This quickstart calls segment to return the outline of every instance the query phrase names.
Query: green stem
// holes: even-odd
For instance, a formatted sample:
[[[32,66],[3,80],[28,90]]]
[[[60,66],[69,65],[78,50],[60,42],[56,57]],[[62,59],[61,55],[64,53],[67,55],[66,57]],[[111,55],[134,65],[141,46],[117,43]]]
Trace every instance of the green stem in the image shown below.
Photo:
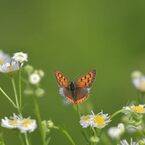
[[[64,129],[59,128],[60,131],[65,135],[72,145],[76,145],[74,141],[68,132]]]
[[[122,110],[119,110],[114,113],[110,116],[110,120],[111,119],[117,115],[123,112],[124,110],[125,109],[120,109]]]
[[[27,133],[24,134],[26,145],[30,145],[29,142]]]
[[[94,136],[97,136],[96,130],[92,127],[91,128],[94,134]]]
[[[22,106],[22,87],[21,74],[21,68],[19,71],[19,97],[20,105],[20,109]]]
[[[45,136],[45,132],[44,131],[41,123],[42,121],[41,117],[40,112],[39,106],[38,106],[36,98],[33,96],[33,100],[35,108],[35,113],[37,117],[38,123],[39,124],[40,132],[42,140],[43,145],[46,145]]]
[[[19,106],[18,97],[16,89],[15,81],[13,77],[12,76],[11,80],[14,92],[16,104],[18,109],[18,111],[20,111]]]
[[[12,99],[8,96],[2,88],[0,88],[0,90],[2,93],[10,102],[16,109],[17,107],[15,103],[14,103]]]

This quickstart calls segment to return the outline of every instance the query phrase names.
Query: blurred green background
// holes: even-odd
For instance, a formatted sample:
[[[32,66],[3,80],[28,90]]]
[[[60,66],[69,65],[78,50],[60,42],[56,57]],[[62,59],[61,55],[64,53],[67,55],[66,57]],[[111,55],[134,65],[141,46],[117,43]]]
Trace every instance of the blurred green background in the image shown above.
[[[104,113],[108,113],[110,114],[119,109],[129,101],[136,98],[136,92],[131,83],[130,74],[132,71],[138,69],[145,72],[145,1],[141,0],[74,0],[24,0],[0,0],[0,48],[6,52],[11,54],[18,51],[22,51],[29,54],[29,63],[35,66],[35,68],[42,68],[45,72],[45,78],[43,81],[43,86],[46,90],[46,94],[44,98],[39,99],[39,103],[43,119],[52,119],[57,124],[64,127],[72,134],[78,145],[83,145],[83,140],[81,137],[80,128],[77,115],[72,106],[63,106],[62,99],[58,93],[58,88],[54,76],[54,70],[58,69],[71,79],[73,79],[82,74],[92,69],[97,69],[97,77],[90,95],[90,99],[94,104],[94,112],[97,113],[103,109]],[[2,94],[0,94],[0,117],[10,116],[14,111]],[[14,131],[0,128],[4,133],[6,145],[14,145],[19,144],[17,136]],[[69,145],[69,144],[63,135],[53,130],[51,144],[49,145]],[[25,97],[26,106],[23,115],[35,117],[33,112],[32,99],[29,97]],[[12,90],[9,79],[1,75],[0,78],[0,84],[13,98]],[[41,144],[38,131],[31,135],[33,144],[37,145]],[[112,122],[111,126],[117,124]]]

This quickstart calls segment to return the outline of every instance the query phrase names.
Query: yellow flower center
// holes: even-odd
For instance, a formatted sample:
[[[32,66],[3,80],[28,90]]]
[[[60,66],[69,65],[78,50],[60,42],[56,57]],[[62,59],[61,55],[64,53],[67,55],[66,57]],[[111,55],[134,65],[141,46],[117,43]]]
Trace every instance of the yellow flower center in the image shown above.
[[[10,120],[9,123],[10,125],[15,126],[16,125],[18,120],[16,119],[12,120]]]
[[[145,112],[145,108],[142,106],[134,106],[131,108],[134,112],[135,111],[139,113],[144,113]]]
[[[32,121],[30,120],[24,120],[22,123],[23,128],[24,127],[27,127],[32,124]]]
[[[4,60],[2,59],[0,59],[0,65],[4,64]]]
[[[104,125],[105,123],[105,118],[104,117],[100,115],[96,115],[95,118],[95,123],[100,127]]]
[[[86,121],[90,120],[90,117],[89,116],[85,116],[84,115],[83,120]]]

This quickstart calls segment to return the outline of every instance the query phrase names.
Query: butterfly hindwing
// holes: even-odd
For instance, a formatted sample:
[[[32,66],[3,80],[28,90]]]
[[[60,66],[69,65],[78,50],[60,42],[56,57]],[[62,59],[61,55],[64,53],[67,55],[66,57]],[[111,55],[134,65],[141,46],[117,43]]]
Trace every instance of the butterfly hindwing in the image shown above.
[[[88,96],[89,90],[86,88],[76,88],[76,93],[75,98],[76,96],[75,100],[75,104],[78,104],[82,102],[87,98],[88,98]]]
[[[56,79],[59,86],[60,87],[68,87],[69,85],[69,81],[60,71],[56,71],[55,74]]]
[[[78,104],[84,101],[88,96],[88,89],[84,88],[76,88],[74,96],[71,91],[67,89],[64,89],[64,95],[65,95],[67,100],[74,104]]]
[[[93,85],[91,84],[93,83],[96,76],[96,72],[97,71],[93,70],[89,72],[83,76],[80,77],[80,78],[75,81],[76,86],[79,88],[89,88]]]

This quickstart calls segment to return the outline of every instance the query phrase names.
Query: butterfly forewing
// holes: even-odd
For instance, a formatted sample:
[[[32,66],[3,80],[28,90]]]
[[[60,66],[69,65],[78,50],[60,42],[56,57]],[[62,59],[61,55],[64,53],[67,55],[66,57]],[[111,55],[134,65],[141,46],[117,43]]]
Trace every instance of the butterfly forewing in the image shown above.
[[[69,85],[69,81],[60,71],[56,71],[55,74],[56,79],[58,84],[60,87],[65,87],[66,89]]]
[[[93,70],[91,71],[77,79],[75,82],[76,86],[80,88],[90,88],[92,86],[92,82],[93,83],[96,76],[96,72],[97,71]]]

